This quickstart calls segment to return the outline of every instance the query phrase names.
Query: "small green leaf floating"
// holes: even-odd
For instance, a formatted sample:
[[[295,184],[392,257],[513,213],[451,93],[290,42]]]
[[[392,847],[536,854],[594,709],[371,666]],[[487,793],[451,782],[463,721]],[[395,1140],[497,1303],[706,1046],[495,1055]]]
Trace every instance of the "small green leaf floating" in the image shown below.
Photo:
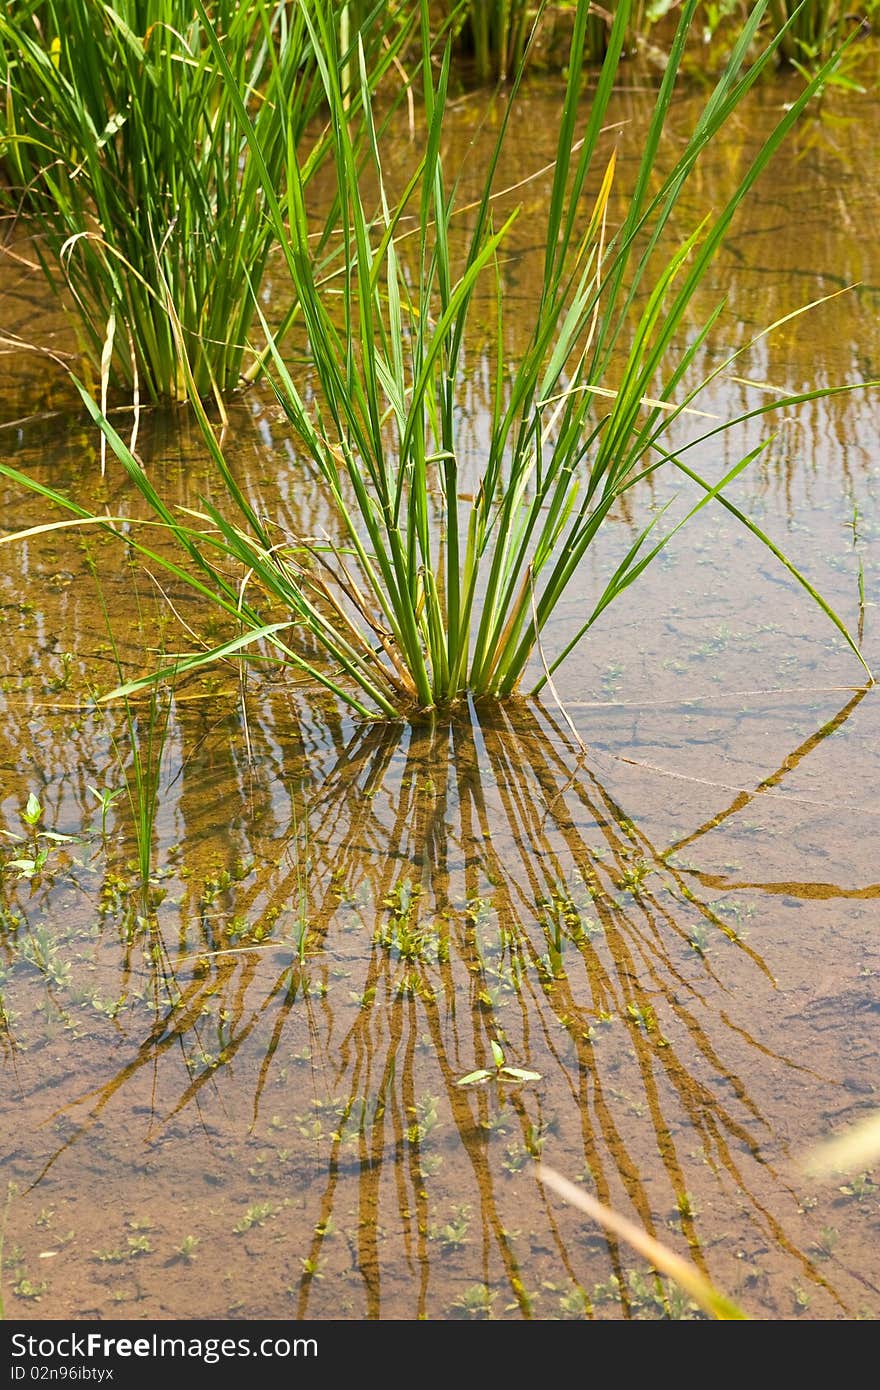
[[[524,1082],[541,1080],[541,1074],[525,1069],[506,1065],[499,1069],[506,1077],[516,1080]]]
[[[456,1084],[460,1086],[483,1084],[493,1079],[503,1078],[520,1082],[536,1081],[541,1079],[541,1075],[536,1072],[508,1065],[505,1062],[503,1049],[497,1040],[491,1039],[490,1045],[495,1066],[494,1070],[487,1068],[480,1068],[458,1079]]]
[[[467,1074],[457,1080],[456,1084],[460,1086],[482,1084],[493,1079],[503,1078],[520,1082],[539,1081],[542,1075],[533,1071],[506,1065],[501,1065],[495,1071],[483,1068]]]

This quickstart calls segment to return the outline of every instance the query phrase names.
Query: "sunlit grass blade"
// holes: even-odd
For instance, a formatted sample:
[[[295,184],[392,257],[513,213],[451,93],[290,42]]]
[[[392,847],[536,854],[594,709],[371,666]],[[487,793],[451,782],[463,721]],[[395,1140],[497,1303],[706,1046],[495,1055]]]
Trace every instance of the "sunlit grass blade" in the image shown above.
[[[546,1165],[542,1163],[536,1165],[539,1180],[604,1228],[613,1236],[625,1241],[657,1270],[669,1276],[710,1316],[719,1320],[748,1320],[746,1314],[729,1298],[720,1292],[695,1266],[645,1231]]]
[[[170,662],[145,676],[123,683],[101,696],[102,703],[124,698],[162,682],[227,658],[247,647],[290,627],[291,623],[284,622],[267,625],[248,631],[229,641],[197,653],[173,654]]]

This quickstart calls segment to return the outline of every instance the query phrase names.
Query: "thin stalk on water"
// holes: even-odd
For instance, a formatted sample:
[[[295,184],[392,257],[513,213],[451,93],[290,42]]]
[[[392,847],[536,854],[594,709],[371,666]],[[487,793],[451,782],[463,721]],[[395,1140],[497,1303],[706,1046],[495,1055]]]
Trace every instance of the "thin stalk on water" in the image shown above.
[[[604,1204],[544,1163],[536,1163],[537,1179],[603,1227],[613,1236],[622,1238],[654,1267],[670,1276],[710,1316],[720,1320],[746,1320],[746,1314],[729,1298],[718,1290],[695,1266],[610,1207]]]
[[[104,797],[102,807],[102,839],[105,834],[107,810],[110,802],[124,791],[131,811],[136,845],[142,917],[148,919],[150,911],[150,889],[153,871],[154,835],[158,810],[163,760],[172,709],[174,670],[168,672],[170,685],[164,689],[152,684],[140,702],[146,708],[138,709],[129,695],[122,696],[128,751],[128,757],[112,730],[110,736],[123,781],[123,789]],[[104,592],[94,563],[90,562],[117,671],[122,678],[123,665]]]

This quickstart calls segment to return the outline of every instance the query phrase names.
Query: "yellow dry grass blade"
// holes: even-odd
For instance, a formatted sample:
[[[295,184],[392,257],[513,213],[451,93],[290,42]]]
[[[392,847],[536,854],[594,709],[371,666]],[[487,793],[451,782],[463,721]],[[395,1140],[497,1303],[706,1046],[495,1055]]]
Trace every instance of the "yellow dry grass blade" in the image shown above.
[[[51,532],[77,526],[127,524],[131,524],[132,520],[131,516],[112,516],[100,514],[94,516],[78,517],[50,523],[44,523],[5,535],[0,537],[0,545],[14,543]],[[143,520],[140,524],[148,525],[152,523]]]
[[[616,401],[619,391],[589,383],[582,383],[554,396],[544,398],[541,402],[542,406],[560,401],[577,392],[585,392]],[[680,407],[674,403],[647,397],[639,397],[639,404],[647,408],[696,416],[707,419],[720,419],[717,415],[691,407]]]
[[[802,1165],[806,1175],[819,1178],[832,1177],[861,1172],[874,1166],[880,1158],[880,1111],[875,1111],[863,1120],[855,1124],[843,1133],[816,1146],[807,1156]]]
[[[613,149],[604,173],[598,194],[595,201],[589,224],[577,252],[576,262],[580,263],[589,245],[596,239],[598,232],[600,236],[599,260],[600,264],[604,247],[608,204],[614,179],[616,166],[616,149]]]
[[[725,1296],[718,1292],[710,1282],[689,1262],[649,1235],[643,1230],[605,1205],[546,1165],[537,1164],[537,1173],[539,1180],[573,1205],[598,1222],[608,1231],[624,1240],[659,1271],[668,1275],[706,1311],[713,1317],[720,1320],[747,1320],[747,1315]]]

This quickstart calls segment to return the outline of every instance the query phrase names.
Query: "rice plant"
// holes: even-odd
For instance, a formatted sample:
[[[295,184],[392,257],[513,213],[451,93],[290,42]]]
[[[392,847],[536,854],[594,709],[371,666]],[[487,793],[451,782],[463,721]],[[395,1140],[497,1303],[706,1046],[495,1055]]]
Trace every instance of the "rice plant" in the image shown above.
[[[459,48],[472,55],[476,80],[481,83],[497,80],[505,81],[521,67],[530,28],[537,10],[543,10],[544,5],[530,5],[527,0],[470,0],[470,2],[452,7]]]
[[[779,0],[770,0],[770,18],[776,27],[785,31],[780,47],[780,60],[791,64],[801,70],[810,69],[839,43],[842,34],[848,30],[856,16],[852,16],[841,0]]]
[[[456,56],[465,58],[472,66],[472,78],[479,84],[511,81],[521,72],[524,61],[533,51],[532,40],[538,35],[545,36],[554,54],[564,52],[564,44],[557,39],[557,29],[563,30],[578,3],[550,4],[545,0],[447,0],[445,8],[445,25],[454,37]],[[588,12],[584,58],[590,64],[599,63],[605,55],[611,5],[606,9],[590,6]],[[635,27],[645,27],[641,0]]]
[[[0,110],[0,146],[7,176],[0,198],[8,211],[25,214],[43,272],[72,309],[93,380],[120,384],[150,399],[185,400],[187,384],[167,307],[172,302],[185,342],[195,389],[202,395],[235,387],[242,376],[257,292],[275,236],[266,208],[267,191],[278,190],[291,149],[300,147],[324,100],[304,8],[272,0],[220,0],[210,8],[227,66],[261,145],[259,169],[232,111],[229,87],[220,79],[202,18],[186,0],[16,0],[0,16],[0,79],[6,99]],[[398,21],[391,27],[376,5],[357,31],[371,58],[371,77],[378,82],[405,33]],[[315,137],[299,162],[306,183],[319,164],[326,147]],[[348,5],[322,6],[334,23],[347,16]]]
[[[507,123],[503,121],[463,250],[456,250],[456,195],[444,172],[441,148],[450,70],[449,49],[436,69],[429,53],[427,4],[421,6],[426,139],[401,198],[389,197],[380,140],[371,115],[365,54],[358,54],[374,192],[368,204],[340,70],[335,28],[320,11],[301,6],[329,108],[339,196],[339,272],[330,283],[309,236],[305,167],[292,155],[282,205],[265,170],[263,192],[308,333],[316,390],[298,383],[264,321],[276,394],[337,517],[338,536],[284,535],[258,514],[238,487],[190,378],[190,392],[217,470],[218,491],[197,514],[174,512],[85,390],[82,397],[124,468],[182,551],[181,565],[140,546],[151,563],[165,565],[226,611],[237,634],[210,650],[186,655],[115,695],[218,658],[258,653],[305,672],[364,716],[404,717],[415,711],[451,707],[466,696],[502,698],[545,687],[566,655],[696,513],[711,502],[724,507],[784,564],[863,660],[843,621],[762,530],[723,491],[762,450],[752,450],[716,479],[705,479],[686,461],[686,449],[773,410],[831,393],[826,389],[787,397],[710,428],[684,448],[665,444],[668,430],[728,361],[694,386],[687,377],[723,306],[694,328],[688,310],[737,209],[829,70],[826,64],[779,120],[726,205],[669,250],[670,218],[701,154],[721,137],[725,122],[777,53],[779,33],[746,68],[765,6],[755,7],[680,156],[665,177],[654,176],[655,159],[698,0],[684,7],[622,220],[608,225],[615,158],[600,158],[601,134],[630,16],[629,2],[620,3],[579,141],[587,6],[578,9],[547,211],[543,283],[527,350],[512,365],[505,360],[504,299],[499,257],[516,213],[495,224],[493,188]],[[696,492],[683,516],[662,533],[655,513],[591,599],[577,632],[557,651],[546,652],[547,627],[607,519],[623,498],[660,468],[675,470]],[[496,360],[490,436],[475,487],[466,472],[459,408],[468,325],[483,310],[475,295],[488,281],[494,295]],[[215,37],[211,45],[257,167],[263,162],[261,139]],[[41,488],[43,495],[86,519],[77,503]],[[403,215],[414,214],[416,232],[403,239]]]

